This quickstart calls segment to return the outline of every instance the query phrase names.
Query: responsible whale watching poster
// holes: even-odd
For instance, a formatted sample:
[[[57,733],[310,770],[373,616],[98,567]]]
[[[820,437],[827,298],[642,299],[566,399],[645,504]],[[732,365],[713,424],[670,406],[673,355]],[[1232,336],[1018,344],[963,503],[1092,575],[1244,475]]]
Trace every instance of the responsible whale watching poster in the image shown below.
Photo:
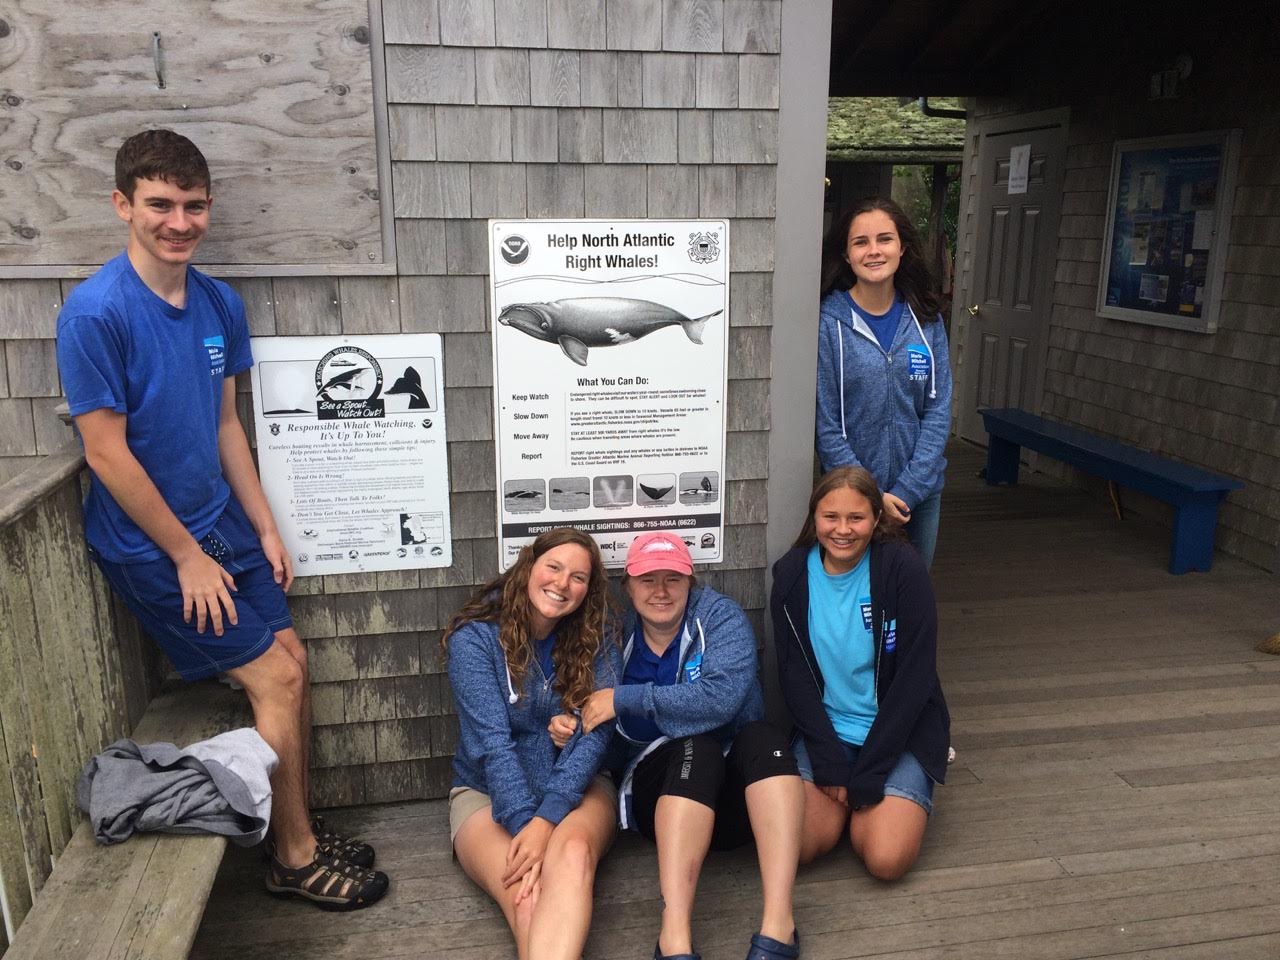
[[[339,574],[448,566],[452,564],[441,340],[440,334],[252,338],[252,378],[257,447],[262,484],[285,545],[292,557],[295,575]]]
[[[549,528],[572,526],[594,535],[609,566],[621,566],[632,539],[643,531],[672,530],[682,535],[696,563],[722,560],[725,471],[726,386],[729,315],[729,223],[723,220],[490,220],[490,243],[498,518],[501,566],[510,567],[521,547]]]

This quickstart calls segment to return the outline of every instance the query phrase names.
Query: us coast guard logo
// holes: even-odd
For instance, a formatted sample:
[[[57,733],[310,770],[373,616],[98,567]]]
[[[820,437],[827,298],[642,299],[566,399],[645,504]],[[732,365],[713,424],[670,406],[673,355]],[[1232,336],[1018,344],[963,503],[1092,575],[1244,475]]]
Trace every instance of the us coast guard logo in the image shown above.
[[[712,232],[690,233],[689,257],[692,261],[701,264],[706,264],[714,262],[720,258],[719,236],[717,231]]]
[[[352,346],[341,346],[328,352],[317,364],[315,376],[318,419],[325,420],[379,417],[384,416],[384,403],[379,397],[383,384],[383,374],[378,361],[364,349]]]

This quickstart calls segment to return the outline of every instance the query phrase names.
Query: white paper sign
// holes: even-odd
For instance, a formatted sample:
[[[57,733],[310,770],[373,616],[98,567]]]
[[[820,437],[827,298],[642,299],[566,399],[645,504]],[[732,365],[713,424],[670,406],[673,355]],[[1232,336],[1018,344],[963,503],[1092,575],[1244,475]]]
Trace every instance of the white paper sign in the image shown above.
[[[648,530],[675,530],[685,540],[696,563],[722,559],[729,273],[727,221],[537,221],[490,221],[495,420],[497,446],[499,555],[504,569],[539,532],[571,525],[594,535],[609,566],[621,565],[633,537]]]
[[[296,576],[451,566],[448,470],[443,392],[441,337],[437,334],[342,337],[277,337],[252,339],[252,381],[261,480],[283,540],[293,559]]]
[[[1026,144],[1012,147],[1010,153],[1010,163],[1008,183],[1008,195],[1028,193],[1029,169],[1031,150],[1031,144]]]

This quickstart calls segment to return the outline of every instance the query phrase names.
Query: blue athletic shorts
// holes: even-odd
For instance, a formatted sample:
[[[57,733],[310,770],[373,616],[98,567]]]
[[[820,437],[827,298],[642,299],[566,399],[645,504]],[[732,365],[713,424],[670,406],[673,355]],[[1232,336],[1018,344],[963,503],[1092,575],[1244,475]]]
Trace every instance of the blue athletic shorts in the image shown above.
[[[232,625],[224,614],[222,636],[217,636],[208,621],[203,634],[197,632],[194,615],[189,624],[183,621],[182,594],[173,562],[167,556],[143,563],[119,564],[106,560],[90,547],[89,552],[111,586],[153,640],[157,642],[185,681],[199,680],[249,663],[264,653],[273,643],[274,633],[293,625],[283,590],[275,583],[272,568],[261,548],[260,541],[238,502],[232,496],[210,533],[199,544],[229,572],[235,580],[236,590],[230,592],[239,623]]]
[[[932,797],[934,783],[913,754],[909,752],[904,752],[886,779],[885,795],[903,797],[922,807],[929,815],[932,811]],[[802,779],[813,783],[812,763],[802,736],[796,734],[791,744]],[[856,759],[861,747],[841,742],[851,765]]]

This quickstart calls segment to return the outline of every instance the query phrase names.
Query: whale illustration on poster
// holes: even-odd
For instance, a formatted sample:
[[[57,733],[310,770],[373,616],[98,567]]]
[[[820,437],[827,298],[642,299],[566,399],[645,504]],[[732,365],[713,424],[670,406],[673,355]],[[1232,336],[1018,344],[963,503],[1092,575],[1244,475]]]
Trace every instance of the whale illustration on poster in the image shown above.
[[[680,478],[724,476],[727,352],[730,323],[728,222],[721,220],[640,220],[494,221],[489,222],[497,484],[501,566],[508,567],[522,547],[545,530],[569,524],[594,535],[609,566],[621,565],[633,537],[647,530],[672,529],[690,543],[695,563],[720,562],[724,505],[721,497],[684,494]],[[546,497],[521,495],[542,488]]]
[[[558,344],[566,357],[582,367],[587,365],[590,347],[605,347],[634,342],[666,327],[680,326],[689,340],[698,345],[703,344],[703,331],[708,321],[722,314],[722,309],[697,318],[687,317],[673,309],[650,301],[615,297],[584,297],[545,303],[517,303],[506,306],[498,315],[498,323],[514,328],[536,339]]]

